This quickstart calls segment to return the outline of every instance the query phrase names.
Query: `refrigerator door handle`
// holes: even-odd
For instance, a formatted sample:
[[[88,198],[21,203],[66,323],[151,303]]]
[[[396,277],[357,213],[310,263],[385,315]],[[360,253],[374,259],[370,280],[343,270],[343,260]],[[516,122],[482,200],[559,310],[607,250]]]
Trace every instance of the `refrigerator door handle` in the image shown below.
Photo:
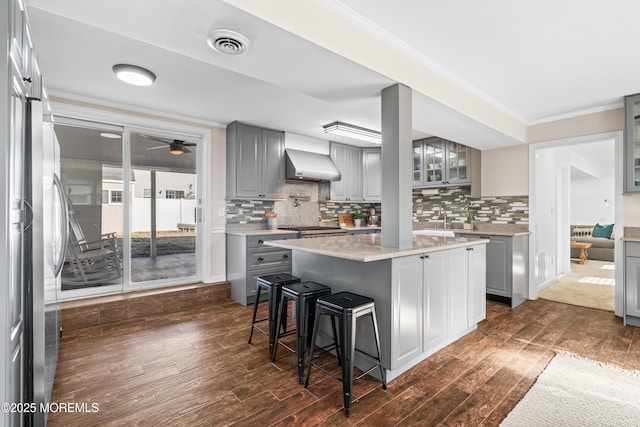
[[[55,267],[54,275],[58,276],[63,267],[68,244],[69,223],[68,210],[68,206],[65,194],[64,193],[63,186],[57,174],[54,174],[53,181],[54,186],[57,190],[59,196],[61,209],[63,214],[62,235],[62,247],[57,261]]]

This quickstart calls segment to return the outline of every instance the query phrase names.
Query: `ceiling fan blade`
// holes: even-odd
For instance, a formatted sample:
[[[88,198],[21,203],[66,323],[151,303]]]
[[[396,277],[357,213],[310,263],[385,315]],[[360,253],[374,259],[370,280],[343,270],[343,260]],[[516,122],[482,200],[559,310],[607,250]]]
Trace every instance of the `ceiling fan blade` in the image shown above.
[[[186,146],[195,146],[198,144],[194,143],[192,143],[186,142],[181,145]]]
[[[154,150],[168,148],[165,146],[155,146],[157,147],[151,147],[145,149],[147,150]]]
[[[156,137],[148,135],[142,134],[140,134],[140,136],[146,139],[149,139],[167,144],[171,144],[173,141],[166,140]]]

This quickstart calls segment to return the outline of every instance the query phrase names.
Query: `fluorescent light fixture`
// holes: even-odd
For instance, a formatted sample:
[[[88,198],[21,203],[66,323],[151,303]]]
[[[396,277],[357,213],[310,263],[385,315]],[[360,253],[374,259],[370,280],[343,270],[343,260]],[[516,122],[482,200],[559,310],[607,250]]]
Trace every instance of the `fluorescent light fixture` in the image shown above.
[[[152,72],[144,68],[138,66],[127,64],[117,64],[112,67],[113,71],[119,79],[127,83],[138,86],[147,86],[152,84],[156,80],[156,75]]]
[[[110,139],[120,139],[121,137],[121,135],[109,132],[103,132],[99,134],[101,135],[99,136]]]
[[[337,121],[323,126],[325,133],[327,133],[365,141],[378,144],[381,144],[381,133],[377,131],[372,130],[349,124]]]

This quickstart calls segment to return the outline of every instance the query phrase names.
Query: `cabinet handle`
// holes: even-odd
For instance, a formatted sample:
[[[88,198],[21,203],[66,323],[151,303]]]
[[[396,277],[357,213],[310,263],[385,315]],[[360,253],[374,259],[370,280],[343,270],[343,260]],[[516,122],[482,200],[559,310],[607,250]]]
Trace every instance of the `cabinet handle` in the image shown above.
[[[469,247],[465,249],[468,251],[472,251],[475,249],[473,248]]]
[[[258,244],[262,244],[265,242],[261,239],[259,239],[258,242]]]
[[[283,257],[285,259],[287,259],[289,256],[286,254],[284,254]]]
[[[30,77],[23,77],[23,81],[30,83],[32,83],[32,78]]]
[[[424,255],[424,259],[428,259],[431,257],[428,255]]]
[[[257,260],[258,261],[262,261],[265,260],[261,257],[258,257]]]

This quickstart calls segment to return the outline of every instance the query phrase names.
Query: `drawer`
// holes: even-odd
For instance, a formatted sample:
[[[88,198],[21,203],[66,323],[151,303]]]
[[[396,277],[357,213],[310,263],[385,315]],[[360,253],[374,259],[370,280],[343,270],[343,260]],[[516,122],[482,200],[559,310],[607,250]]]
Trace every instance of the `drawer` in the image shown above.
[[[640,242],[625,242],[625,256],[638,257],[640,257]]]
[[[247,248],[260,248],[265,247],[263,242],[270,240],[277,240],[296,239],[298,234],[287,233],[285,234],[275,234],[261,235],[247,236]]]
[[[247,251],[247,270],[270,267],[287,264],[291,266],[292,257],[291,250],[277,248],[265,249],[258,250],[256,249]]]

